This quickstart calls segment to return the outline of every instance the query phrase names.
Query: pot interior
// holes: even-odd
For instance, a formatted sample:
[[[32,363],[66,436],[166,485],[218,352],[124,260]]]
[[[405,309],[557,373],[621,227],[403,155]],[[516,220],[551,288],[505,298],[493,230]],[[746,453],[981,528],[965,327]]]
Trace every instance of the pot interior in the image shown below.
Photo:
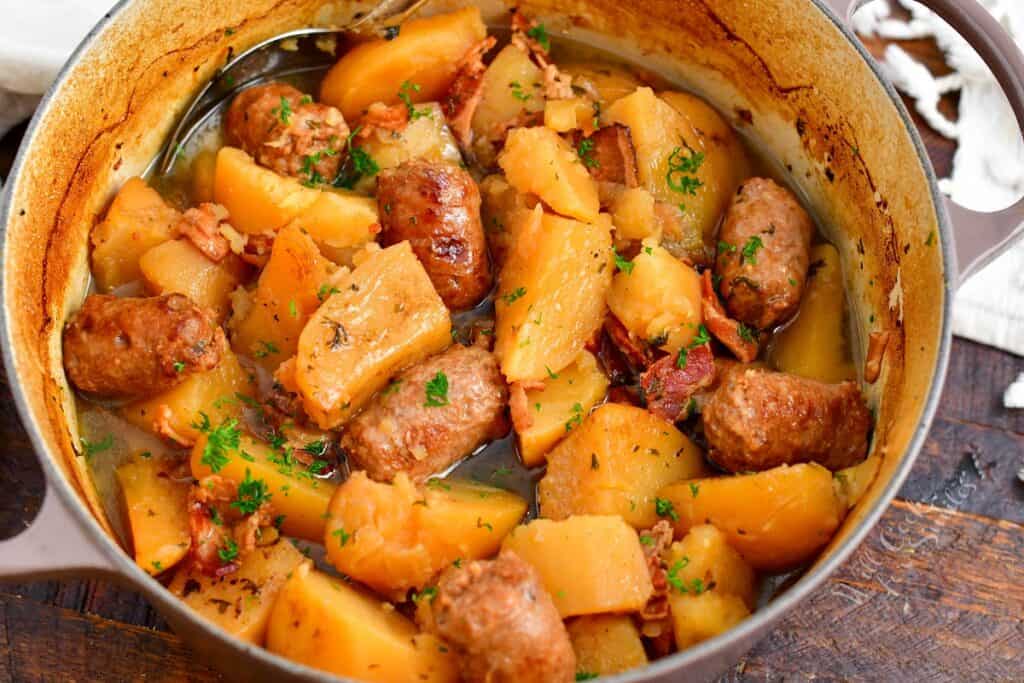
[[[880,378],[865,389],[877,419],[872,450],[883,459],[878,477],[818,562],[825,560],[870,515],[903,462],[935,386],[945,328],[946,264],[929,175],[902,113],[857,49],[812,1],[654,0],[640,4],[605,0],[527,0],[518,7],[545,22],[550,32],[608,50],[708,99],[797,189],[842,257],[851,307],[855,359],[863,360],[871,331],[890,333]],[[42,453],[71,484],[104,530],[111,531],[89,470],[74,448],[79,441],[73,397],[61,367],[61,331],[69,313],[78,307],[88,287],[88,237],[117,188],[148,167],[190,97],[235,52],[275,34],[304,25],[342,23],[368,4],[313,0],[139,0],[125,3],[76,57],[27,136],[9,193],[3,285],[12,381],[21,393],[27,416],[45,447]],[[493,25],[507,25],[508,5],[484,1],[485,15]],[[438,1],[428,11],[444,12],[464,3]]]

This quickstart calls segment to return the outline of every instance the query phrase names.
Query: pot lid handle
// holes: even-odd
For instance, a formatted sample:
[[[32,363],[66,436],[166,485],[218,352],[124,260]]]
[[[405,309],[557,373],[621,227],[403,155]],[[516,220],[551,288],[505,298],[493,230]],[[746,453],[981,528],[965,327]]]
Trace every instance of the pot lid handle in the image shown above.
[[[916,0],[921,4],[936,13],[964,38],[978,54],[989,68],[1004,91],[1024,135],[1024,55],[1010,36],[987,10],[975,0]],[[946,198],[945,208],[953,228],[954,250],[958,267],[958,283],[962,284],[965,280],[1005,250],[1015,239],[1024,235],[1024,198],[1004,210],[989,213],[972,210],[959,205]],[[841,21],[848,21],[856,9],[865,4],[866,0],[822,0],[837,14]]]

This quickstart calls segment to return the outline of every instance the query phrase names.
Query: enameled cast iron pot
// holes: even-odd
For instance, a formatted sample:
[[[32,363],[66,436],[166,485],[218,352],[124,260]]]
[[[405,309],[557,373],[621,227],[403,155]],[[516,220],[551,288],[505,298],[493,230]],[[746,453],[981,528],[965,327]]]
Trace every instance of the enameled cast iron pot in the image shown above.
[[[868,334],[875,329],[891,333],[880,379],[866,390],[878,417],[872,450],[884,457],[879,477],[817,562],[778,598],[728,633],[616,679],[621,681],[702,680],[724,671],[845,560],[877,521],[903,481],[927,433],[942,388],[950,349],[950,303],[959,282],[1024,228],[1024,201],[1000,213],[982,215],[945,203],[922,144],[899,98],[843,22],[859,0],[522,0],[521,9],[544,20],[551,31],[603,46],[664,74],[704,96],[785,167],[843,256],[857,333],[856,352],[863,359]],[[134,563],[113,538],[85,464],[72,447],[78,441],[71,394],[62,371],[60,338],[66,316],[80,305],[88,280],[87,235],[118,186],[147,167],[190,96],[235,52],[281,32],[303,26],[342,23],[369,3],[316,0],[123,0],[85,39],[43,102],[27,134],[0,204],[3,239],[3,354],[15,401],[47,476],[49,489],[38,517],[22,535],[0,543],[0,579],[90,575],[114,579],[141,591],[198,653],[234,678],[250,681],[326,681],[332,678],[231,638],[199,618]],[[1024,122],[1024,59],[995,21],[972,0],[926,1],[971,41],[1000,79],[1019,121]],[[498,0],[479,2],[489,20],[500,24],[508,8]],[[450,10],[459,2],[437,0],[430,12]]]

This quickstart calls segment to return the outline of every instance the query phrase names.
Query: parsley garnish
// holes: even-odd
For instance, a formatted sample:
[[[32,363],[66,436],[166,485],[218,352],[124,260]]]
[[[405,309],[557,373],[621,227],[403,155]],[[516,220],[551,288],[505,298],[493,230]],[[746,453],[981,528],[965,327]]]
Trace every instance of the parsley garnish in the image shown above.
[[[476,523],[477,528],[485,528],[489,530],[487,531],[493,532],[493,527],[490,523],[482,521],[482,518],[478,518]]]
[[[559,377],[559,375],[551,370],[549,366],[545,365],[545,369],[550,380],[557,380]]]
[[[577,402],[572,406],[573,413],[572,417],[565,423],[565,431],[570,432],[573,428],[581,423],[583,416],[583,408],[581,404]]]
[[[703,163],[705,156],[702,152],[695,152],[684,141],[682,145],[674,148],[668,160],[668,170],[666,174],[666,183],[670,189],[688,195],[696,195],[697,190],[704,184],[695,175]],[[684,155],[684,146],[687,153]]]
[[[286,97],[282,96],[280,99],[280,106],[272,110],[271,113],[278,117],[284,125],[289,125],[291,116],[293,112],[290,103]]]
[[[527,30],[527,35],[535,40],[545,52],[550,51],[550,39],[548,33],[544,24],[539,24]]]
[[[415,120],[426,117],[431,117],[431,113],[429,109],[423,109],[417,110],[412,101],[410,93],[416,93],[421,90],[421,86],[413,82],[406,80],[401,84],[398,95],[399,98],[407,107],[410,120]]]
[[[621,256],[617,250],[613,248],[614,260],[616,268],[630,276],[633,271],[635,264]]]
[[[695,498],[699,495],[699,484],[692,482],[688,484],[692,497]]]
[[[749,327],[743,323],[738,323],[737,332],[741,340],[747,343],[755,343],[759,334],[756,329]]]
[[[289,312],[292,318],[298,318],[298,313],[297,306],[295,300],[290,300],[289,305]]]
[[[583,138],[580,142],[577,148],[577,153],[585,166],[589,168],[599,168],[601,163],[593,156],[593,152],[595,144],[594,140],[590,138]]]
[[[700,324],[696,335],[687,347],[681,348],[676,360],[676,367],[682,369],[686,367],[688,359],[688,351],[710,342],[710,335],[706,327],[702,324]]]
[[[100,442],[92,443],[84,438],[80,438],[83,454],[87,461],[91,460],[93,456],[100,452],[106,451],[112,447],[114,443],[112,434],[107,434]]]
[[[443,371],[438,371],[433,378],[426,383],[425,390],[426,396],[425,407],[439,407],[449,405],[448,396],[448,379],[446,375]]]
[[[689,563],[689,558],[685,556],[683,558],[677,561],[667,570],[666,577],[668,583],[681,592],[687,592],[682,579],[678,575]]]
[[[335,287],[324,284],[322,284],[317,293],[317,297],[320,302],[325,301],[328,297],[332,295],[340,292],[340,290]]]
[[[339,527],[339,528],[331,532],[331,536],[338,538],[340,547],[345,547],[352,535],[343,528]]]
[[[305,155],[299,173],[307,178],[302,183],[305,187],[315,188],[326,183],[326,180],[315,168],[322,160],[324,156],[331,157],[337,155],[337,151],[330,149],[326,149],[317,152],[311,155]]]
[[[531,95],[524,92],[519,81],[511,81],[509,84],[513,97],[520,101],[524,102],[530,99]]]
[[[153,561],[152,564],[153,568],[158,572],[159,572],[163,571],[163,567],[161,562],[159,561]]]
[[[756,254],[758,249],[763,248],[763,243],[760,237],[755,235],[749,238],[748,242],[744,246],[741,252],[741,264],[749,262],[750,264],[757,265]]]
[[[319,440],[311,441],[304,445],[301,450],[315,457],[321,457],[325,455],[328,448],[327,440],[321,439]]]
[[[439,490],[451,491],[451,486],[445,483],[442,479],[436,478],[430,478],[426,484],[427,488]]]
[[[936,236],[934,231],[931,231],[928,236],[925,242],[925,246],[932,246],[935,242],[935,238]]]
[[[207,438],[201,459],[201,463],[208,466],[213,473],[217,473],[231,461],[228,452],[239,448],[241,431],[238,427],[238,419],[226,418],[217,428],[211,428],[209,418],[205,413],[199,412],[203,422],[196,424],[191,425],[201,432],[207,434]]]
[[[639,542],[640,540],[641,545],[650,546],[654,544],[654,539],[649,535],[644,534],[639,537]]]
[[[674,521],[678,521],[679,517],[673,506],[672,502],[666,499],[655,497],[655,508],[656,514],[660,517],[667,517]]]
[[[226,565],[238,558],[239,551],[237,543],[232,539],[228,538],[225,543],[225,547],[218,550],[218,555],[223,565]]]
[[[599,674],[592,672],[581,671],[575,673],[575,681],[584,681],[599,678]]]
[[[723,241],[719,241],[717,245],[717,253],[720,254],[735,252],[737,247],[727,242]]]
[[[354,145],[353,140],[363,127],[359,126],[351,132],[346,140],[346,147],[348,151],[348,162],[333,183],[334,186],[348,189],[352,189],[357,181],[364,176],[371,177],[379,172],[379,166],[369,154],[361,148]]]
[[[271,341],[262,340],[258,342],[260,348],[256,350],[254,354],[256,358],[263,358],[271,354],[276,354],[280,352],[277,346]]]
[[[429,586],[418,592],[414,592],[412,596],[412,602],[417,603],[425,600],[431,604],[436,598],[439,590],[433,586]]]
[[[522,297],[526,294],[526,287],[519,287],[508,294],[502,295],[502,300],[506,305],[510,305]]]
[[[185,362],[179,361],[175,361],[173,364],[173,368],[176,374],[181,374],[184,370],[186,366]]]
[[[240,511],[243,515],[249,515],[255,513],[261,506],[269,501],[271,497],[267,486],[263,479],[253,479],[250,470],[246,468],[245,477],[237,486],[237,499],[231,503],[230,507]]]

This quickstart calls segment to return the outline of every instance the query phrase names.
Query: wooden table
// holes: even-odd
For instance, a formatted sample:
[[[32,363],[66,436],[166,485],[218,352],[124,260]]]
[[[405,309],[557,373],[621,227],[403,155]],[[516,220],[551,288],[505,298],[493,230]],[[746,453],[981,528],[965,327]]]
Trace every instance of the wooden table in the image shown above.
[[[1015,474],[1024,464],[1024,411],[1003,410],[999,394],[1024,368],[1024,359],[958,339],[953,348],[951,369],[936,422],[916,466],[898,498],[851,560],[725,677],[727,681],[810,679],[883,681],[892,680],[1023,681],[1024,672],[1024,485]],[[197,662],[140,595],[103,581],[64,581],[0,586],[0,683],[40,681],[220,681],[218,674]],[[10,401],[0,403],[0,433],[5,444],[0,462],[0,537],[9,536],[39,508],[43,477]],[[919,123],[940,176],[948,174],[955,147]],[[939,71],[945,68],[932,42],[913,41],[903,44]],[[16,141],[10,139],[0,146],[0,174],[6,173]],[[943,108],[955,116],[956,100],[947,100]],[[884,46],[875,40],[869,45],[877,55]]]

